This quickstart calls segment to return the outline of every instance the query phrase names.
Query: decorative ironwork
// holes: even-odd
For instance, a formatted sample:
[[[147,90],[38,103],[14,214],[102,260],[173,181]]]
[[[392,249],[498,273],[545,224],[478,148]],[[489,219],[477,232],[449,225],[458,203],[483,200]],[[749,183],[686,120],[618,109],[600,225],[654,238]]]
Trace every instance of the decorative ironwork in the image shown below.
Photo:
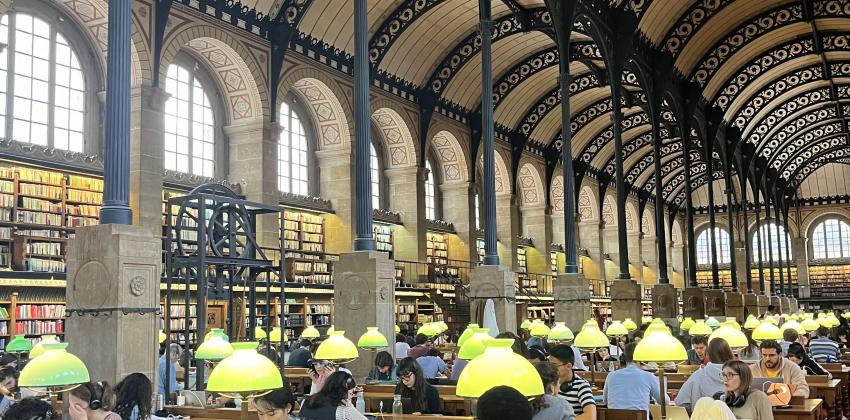
[[[701,0],[693,4],[684,15],[681,20],[674,25],[664,41],[664,50],[672,54],[676,55],[684,49],[688,42],[692,37],[710,18],[724,7],[733,2],[733,0]]]

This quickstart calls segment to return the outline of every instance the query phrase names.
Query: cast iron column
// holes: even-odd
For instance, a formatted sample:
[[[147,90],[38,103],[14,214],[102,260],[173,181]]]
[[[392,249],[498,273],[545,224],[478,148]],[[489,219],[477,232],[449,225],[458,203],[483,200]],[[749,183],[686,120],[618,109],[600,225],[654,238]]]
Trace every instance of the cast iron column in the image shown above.
[[[566,256],[565,273],[578,273],[575,206],[575,179],[571,149],[570,108],[569,91],[572,77],[569,71],[569,63],[562,59],[561,64],[560,87],[561,91],[562,131],[563,144],[561,154],[564,182],[564,206],[565,228],[565,252]]]
[[[763,250],[762,246],[763,236],[761,229],[760,214],[761,205],[760,198],[760,188],[754,188],[755,208],[755,236],[757,241],[758,269],[759,285],[761,294],[766,296],[767,294],[765,287],[764,265]]]
[[[669,284],[667,269],[666,228],[664,216],[665,212],[665,205],[663,197],[661,154],[662,141],[660,135],[658,116],[655,110],[652,110],[652,132],[654,144],[653,150],[655,187],[655,213],[656,233],[658,252],[658,279],[660,284]]]
[[[482,126],[483,148],[483,169],[484,173],[483,180],[483,201],[485,221],[485,254],[483,258],[483,265],[499,266],[499,257],[497,253],[497,236],[495,190],[495,168],[494,129],[492,89],[492,29],[494,24],[491,18],[491,0],[479,0],[479,10],[480,20],[479,29],[481,40],[482,74]]]
[[[786,296],[785,279],[785,274],[783,268],[783,262],[781,256],[782,252],[781,251],[783,240],[779,237],[780,233],[779,231],[780,223],[780,204],[775,202],[774,209],[774,213],[775,217],[773,227],[771,230],[775,230],[775,234],[777,235],[776,242],[776,256],[773,252],[774,248],[771,246],[771,260],[776,259],[778,266],[779,272],[780,290],[781,296]]]
[[[354,242],[354,251],[372,251],[377,249],[372,235],[373,211],[371,202],[370,137],[369,68],[368,43],[367,0],[354,0],[355,63],[354,70],[355,85],[354,89],[355,147],[355,154],[356,230],[356,236]]]
[[[732,185],[729,177],[731,177],[731,170],[726,177],[726,189],[725,191],[726,195],[728,219],[730,263],[732,287],[732,291],[736,292],[739,290],[736,266],[734,223],[734,211],[735,206],[733,202]]]
[[[743,238],[745,254],[745,260],[744,264],[746,268],[745,274],[746,278],[747,294],[753,294],[753,282],[751,270],[752,254],[748,223],[748,206],[746,182],[745,179],[741,181],[742,189],[742,202],[741,204],[743,216]]]
[[[712,289],[720,289],[718,263],[717,259],[719,246],[718,248],[716,233],[716,221],[714,204],[713,183],[713,155],[711,149],[711,142],[707,139],[703,139],[704,145],[704,159],[706,163],[706,172],[709,214],[709,249],[712,277]]]
[[[621,126],[623,115],[621,109],[621,85],[619,81],[620,76],[619,72],[612,72],[610,87],[612,91],[612,126],[615,145],[614,149],[615,159],[615,178],[617,193],[617,222],[618,232],[619,266],[620,272],[617,279],[626,280],[630,280],[628,246],[626,218],[626,203],[628,195],[628,191],[624,179],[623,159],[622,152],[623,148],[622,143],[622,130]]]
[[[792,278],[791,262],[792,264],[791,254],[790,231],[788,222],[789,216],[789,207],[783,207],[783,212],[784,226],[786,234],[784,238],[785,242],[785,255],[784,255],[786,266],[786,270],[787,272],[786,277],[788,281],[788,296],[793,298],[794,294],[794,287],[791,280]]]
[[[117,1],[111,3],[108,12],[108,37],[106,119],[105,126],[106,138],[104,162],[104,188],[103,205],[100,212],[100,224],[132,224],[132,211],[129,206],[130,159],[130,115],[131,45],[131,1]]]
[[[769,194],[765,194],[766,201],[765,204],[765,224],[767,236],[767,243],[766,252],[762,254],[762,259],[767,258],[769,271],[771,296],[777,295],[776,290],[776,281],[774,269],[774,262],[772,258],[771,259],[773,246],[772,235],[772,229],[770,229],[771,199]]]
[[[686,226],[687,234],[688,276],[687,280],[690,287],[698,287],[696,276],[697,266],[697,262],[695,246],[696,245],[694,227],[694,219],[691,180],[691,148],[690,127],[688,117],[683,117],[681,123],[682,127],[683,155],[684,186],[685,196]]]

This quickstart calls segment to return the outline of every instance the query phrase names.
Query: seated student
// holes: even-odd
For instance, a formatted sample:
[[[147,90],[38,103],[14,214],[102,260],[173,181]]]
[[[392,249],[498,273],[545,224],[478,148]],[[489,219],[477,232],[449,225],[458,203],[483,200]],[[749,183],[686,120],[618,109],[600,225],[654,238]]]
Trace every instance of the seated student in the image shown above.
[[[777,341],[773,340],[767,340],[762,342],[760,346],[761,358],[758,364],[754,364],[750,366],[752,377],[761,378],[761,377],[772,378],[782,377],[784,383],[791,385],[795,388],[793,395],[809,398],[809,387],[806,381],[806,376],[802,369],[797,365],[781,356],[781,347]]]
[[[739,360],[749,364],[756,363],[759,361],[760,350],[758,346],[755,342],[752,337],[752,330],[744,330],[744,334],[748,341],[748,347],[741,350],[737,353],[738,359]]]
[[[426,335],[422,334],[416,334],[415,341],[416,345],[408,350],[407,356],[416,359],[427,354],[431,347],[430,341]]]
[[[839,344],[829,338],[829,329],[822,326],[816,330],[817,337],[810,340],[808,346],[812,359],[818,362],[836,362],[841,360],[841,352]]]
[[[575,354],[571,346],[561,344],[550,348],[548,360],[558,369],[560,384],[559,396],[565,399],[572,407],[578,419],[583,419],[594,420],[597,418],[596,405],[590,384],[585,380],[573,372],[573,365],[575,361]]]
[[[545,350],[541,347],[533,346],[528,348],[527,352],[526,357],[530,362],[535,363],[541,362],[548,361],[548,356]]]
[[[75,388],[68,393],[68,400],[66,404],[70,418],[73,420],[122,420],[121,416],[111,410],[115,409],[116,397],[112,388],[105,382],[89,382]]]
[[[688,359],[686,363],[690,365],[705,365],[709,362],[706,352],[708,344],[708,340],[707,336],[691,336],[691,348],[687,352]]]
[[[3,420],[44,420],[57,419],[61,418],[61,414],[57,415],[53,408],[49,403],[34,397],[27,397],[12,405],[3,416]]]
[[[547,361],[542,361],[535,364],[537,371],[541,378],[544,388],[544,394],[534,399],[531,404],[534,416],[532,420],[575,420],[575,415],[572,408],[566,401],[558,396],[560,381],[558,370],[553,364]]]
[[[666,398],[662,399],[658,384],[658,379],[652,374],[641,369],[640,363],[633,360],[636,343],[631,343],[626,346],[623,357],[623,363],[627,364],[625,368],[608,373],[603,390],[603,400],[607,407],[613,409],[645,410],[649,415],[649,404],[651,400],[659,404],[666,404]]]
[[[401,360],[397,368],[397,375],[400,380],[395,389],[395,394],[405,398],[411,399],[414,412],[425,414],[442,414],[442,405],[438,390],[432,385],[427,382],[417,361],[410,357]]]
[[[783,357],[787,357],[787,352],[790,344],[799,342],[799,333],[795,329],[791,328],[787,328],[782,332],[783,336],[783,339],[779,341],[779,343],[782,349],[782,353]]]
[[[709,344],[706,352],[709,360],[708,364],[691,374],[682,386],[675,400],[675,405],[685,407],[690,413],[700,398],[713,397],[715,394],[724,390],[724,384],[721,376],[723,364],[728,361],[733,360],[733,354],[727,342],[721,338],[714,338]]]
[[[300,417],[315,420],[334,420],[340,418],[355,420],[366,420],[365,416],[354,407],[351,402],[355,395],[356,385],[354,380],[350,374],[337,370],[328,377],[320,390],[306,399],[299,413]]]
[[[788,360],[798,365],[808,375],[820,375],[827,376],[830,380],[833,376],[819,364],[811,358],[810,358],[801,344],[797,343],[792,343],[788,348]]]
[[[289,355],[286,365],[287,366],[302,368],[308,367],[308,361],[312,359],[311,347],[313,343],[308,339],[301,339],[299,343],[299,347],[292,351]]]
[[[502,420],[506,419],[517,420],[532,420],[532,410],[525,396],[515,389],[508,386],[496,386],[482,394],[477,403],[477,420]]]
[[[121,380],[115,387],[116,400],[115,407],[115,412],[125,420],[146,420],[152,415],[152,403],[154,398],[152,383],[149,378],[141,373],[137,372],[128,375]]]
[[[170,393],[176,393],[183,389],[181,384],[177,382],[177,363],[182,352],[181,346],[175,343],[171,343],[167,352],[160,357],[159,364],[158,387],[158,394],[165,395],[165,383],[166,369],[168,369],[169,376],[168,387]],[[165,396],[166,400],[168,400],[170,396]]]
[[[0,400],[0,418],[14,402],[14,393],[17,387],[17,382],[18,372],[13,368],[2,368],[0,371],[0,396],[3,396]]]
[[[427,354],[416,359],[422,370],[425,379],[433,379],[439,377],[444,377],[447,372],[447,366],[443,360],[442,353],[432,347]]]
[[[385,351],[381,351],[376,354],[375,361],[375,365],[369,373],[367,379],[378,381],[390,381],[395,382],[397,379],[395,365],[395,361],[389,353]]]
[[[762,420],[773,420],[773,409],[766,394],[759,390],[750,390],[753,377],[751,370],[746,363],[739,361],[729,361],[724,364],[723,370],[724,392],[717,393],[716,398],[726,403],[737,419]],[[778,348],[778,343],[774,342]],[[777,354],[781,349],[777,349]]]
[[[284,387],[258,397],[251,400],[257,412],[259,420],[290,420],[290,414],[297,402],[297,398],[290,392],[288,383],[284,383]]]
[[[610,347],[603,347],[598,349],[592,354],[593,362],[597,367],[597,370],[606,371],[612,371],[616,369],[616,365],[621,361],[620,358],[610,355]]]
[[[399,333],[400,334],[396,334],[395,353],[397,359],[402,359],[408,356],[408,352],[411,348],[408,344],[404,335]]]

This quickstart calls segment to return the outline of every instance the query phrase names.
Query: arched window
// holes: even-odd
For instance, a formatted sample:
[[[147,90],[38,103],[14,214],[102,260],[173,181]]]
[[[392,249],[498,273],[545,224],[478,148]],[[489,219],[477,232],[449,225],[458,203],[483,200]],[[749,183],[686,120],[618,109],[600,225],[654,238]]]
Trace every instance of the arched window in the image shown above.
[[[697,264],[711,264],[711,255],[715,249],[711,241],[716,241],[717,254],[717,262],[722,264],[730,262],[730,247],[729,234],[724,230],[720,228],[714,228],[714,235],[710,235],[711,229],[704,230],[698,237],[696,241],[696,248]]]
[[[791,242],[784,227],[773,223],[760,226],[759,231],[754,234],[752,239],[753,261],[783,261],[787,260],[787,248],[786,244]],[[758,246],[759,236],[761,239],[761,255],[759,255],[759,244]],[[768,238],[770,238],[771,246],[768,248]],[[784,241],[788,236],[788,242]]]
[[[77,55],[65,37],[57,31],[55,26],[40,18],[29,14],[11,12],[0,19],[0,42],[7,45],[0,54],[0,105],[0,134],[18,141],[78,152],[84,152],[84,134],[86,106],[85,80]]]
[[[813,258],[818,259],[847,258],[850,257],[850,225],[842,220],[834,219],[827,219],[816,226],[813,231],[812,236]]]
[[[370,171],[371,185],[372,205],[373,209],[381,209],[381,184],[380,163],[377,152],[373,143],[370,146]]]
[[[170,96],[165,105],[164,144],[165,169],[207,177],[214,177],[215,122],[211,102],[201,83],[193,72],[178,64],[171,64],[168,69],[165,90]]]
[[[427,176],[425,182],[425,200],[426,218],[430,220],[434,220],[438,219],[436,200],[436,186],[435,179],[436,175],[433,170],[430,159],[426,161]]]
[[[476,229],[479,230],[482,228],[481,221],[481,209],[480,196],[476,191],[474,198],[475,225]]]
[[[308,169],[309,153],[307,139],[303,124],[297,114],[288,103],[282,102],[280,108],[280,120],[281,132],[278,145],[278,185],[280,191],[294,194],[309,195],[309,180]]]

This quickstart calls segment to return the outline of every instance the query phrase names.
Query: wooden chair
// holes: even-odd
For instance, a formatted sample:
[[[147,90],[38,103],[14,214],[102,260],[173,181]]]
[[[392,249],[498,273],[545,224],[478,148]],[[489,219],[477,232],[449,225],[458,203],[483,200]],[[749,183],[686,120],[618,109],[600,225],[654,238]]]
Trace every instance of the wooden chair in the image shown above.
[[[599,420],[646,420],[646,412],[642,410],[611,409],[599,407],[598,409],[599,413]]]
[[[686,409],[684,407],[672,406],[668,405],[666,410],[667,414],[666,420],[688,420],[689,416]],[[661,406],[656,404],[651,404],[649,408],[650,408],[650,414],[654,420],[663,420],[661,413]]]
[[[697,371],[702,366],[698,365],[678,365],[677,373],[682,374],[687,374],[689,375]]]
[[[829,376],[825,375],[807,375],[806,378],[806,382],[810,384],[815,383],[827,383],[829,378]]]

